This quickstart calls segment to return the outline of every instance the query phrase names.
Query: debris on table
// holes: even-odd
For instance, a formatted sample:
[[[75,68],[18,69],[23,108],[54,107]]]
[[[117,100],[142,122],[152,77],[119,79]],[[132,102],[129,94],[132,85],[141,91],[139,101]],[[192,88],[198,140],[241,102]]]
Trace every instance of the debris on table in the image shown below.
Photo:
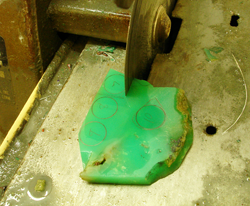
[[[210,51],[216,53],[217,54],[223,51],[224,49],[221,47],[213,47],[209,49]]]
[[[69,70],[72,69],[72,65],[71,64],[67,64],[67,66]]]
[[[103,55],[107,57],[108,57],[108,53],[107,55],[106,53],[102,51],[98,51],[97,54],[98,55]]]
[[[101,47],[101,45],[98,49],[99,52],[105,52],[114,53],[114,50],[117,48],[115,47],[108,47],[110,46],[106,47]]]
[[[221,47],[213,47],[209,49],[205,48],[204,49],[205,55],[206,53],[207,59],[205,59],[209,62],[214,61],[219,59],[215,56],[210,53],[212,52],[216,54],[217,54],[223,51],[224,49]]]
[[[115,58],[108,53],[107,53],[103,51],[99,51],[98,50],[97,55],[102,55],[106,57],[108,57],[112,60],[110,61],[115,61]]]
[[[32,142],[32,140],[30,140],[28,144],[28,146],[30,146]]]
[[[35,186],[35,191],[39,192],[43,192],[45,190],[46,184],[46,180],[37,180],[37,182]]]

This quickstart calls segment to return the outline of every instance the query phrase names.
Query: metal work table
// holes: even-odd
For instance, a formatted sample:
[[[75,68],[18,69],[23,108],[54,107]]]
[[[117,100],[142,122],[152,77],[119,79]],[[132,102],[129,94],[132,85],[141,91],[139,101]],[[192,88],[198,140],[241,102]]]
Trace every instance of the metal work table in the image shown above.
[[[152,66],[152,70],[148,81],[155,86],[161,86],[178,87],[184,89],[192,107],[194,135],[194,142],[181,167],[172,174],[149,186],[100,185],[87,183],[79,177],[82,167],[78,139],[78,132],[95,96],[110,68],[124,72],[125,52],[124,45],[115,44],[116,48],[113,54],[103,55],[98,55],[98,47],[107,45],[106,41],[89,40],[82,52],[76,57],[72,73],[67,74],[69,78],[48,113],[43,122],[35,136],[13,179],[6,190],[0,205],[109,205],[169,205],[173,206],[210,205],[250,205],[250,161],[249,116],[250,110],[247,91],[250,79],[249,63],[250,49],[249,29],[250,25],[248,9],[250,5],[250,1],[205,0],[201,1],[193,0],[179,0],[173,15],[184,20],[173,49],[170,54],[158,54]],[[37,174],[48,175],[52,180],[52,189],[50,194],[45,198],[39,201],[33,200],[27,195],[28,185]],[[223,48],[222,52],[215,54],[218,60],[208,62],[204,50],[215,47]],[[238,27],[230,26],[231,15],[240,15]],[[207,134],[206,129],[209,125],[217,129],[214,135]],[[18,147],[24,143],[20,135],[13,144]],[[10,158],[18,154],[10,149],[6,155]],[[60,82],[60,77],[56,76],[55,82]],[[61,72],[62,64],[57,72]],[[7,162],[4,169],[8,169]],[[43,99],[50,98],[44,95]]]

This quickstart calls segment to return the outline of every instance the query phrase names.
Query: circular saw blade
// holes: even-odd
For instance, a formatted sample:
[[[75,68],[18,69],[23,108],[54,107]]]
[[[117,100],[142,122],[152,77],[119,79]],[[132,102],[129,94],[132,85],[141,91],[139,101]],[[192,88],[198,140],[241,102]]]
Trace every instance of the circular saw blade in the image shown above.
[[[131,17],[129,28],[129,33],[127,43],[126,51],[125,74],[125,93],[127,93],[134,78],[147,80],[151,67],[153,61],[157,53],[161,53],[163,49],[164,44],[155,45],[153,42],[153,33],[155,20],[158,9],[161,5],[166,9],[166,12],[169,16],[174,6],[175,0],[135,0]]]

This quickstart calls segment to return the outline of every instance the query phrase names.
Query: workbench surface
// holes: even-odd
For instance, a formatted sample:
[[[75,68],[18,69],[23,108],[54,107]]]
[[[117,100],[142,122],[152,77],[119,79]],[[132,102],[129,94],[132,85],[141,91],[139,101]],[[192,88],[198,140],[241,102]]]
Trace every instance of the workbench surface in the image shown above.
[[[62,90],[38,131],[13,179],[6,191],[0,205],[107,205],[165,205],[170,206],[213,205],[250,205],[250,170],[249,107],[247,91],[250,79],[249,63],[250,47],[249,29],[250,23],[248,9],[250,5],[250,1],[202,0],[179,0],[173,15],[184,20],[174,47],[170,54],[161,54],[157,56],[152,67],[149,82],[155,86],[162,86],[177,87],[185,90],[188,100],[192,106],[194,137],[193,144],[180,168],[172,174],[149,186],[107,185],[90,184],[84,181],[79,177],[79,173],[83,170],[78,141],[78,133],[96,95],[110,68],[123,73],[125,60],[125,46],[117,46],[116,50],[107,56],[98,53],[99,46],[105,46],[106,42],[94,40],[88,42],[77,60],[69,79]],[[52,189],[50,194],[42,200],[34,200],[27,195],[28,185],[39,174],[49,176],[52,180]],[[238,27],[230,26],[231,15],[240,14]],[[205,133],[207,126],[214,126],[218,131],[212,136]],[[208,50],[217,59],[213,61],[206,61],[212,56],[206,55]],[[217,48],[217,52],[212,52],[213,48]]]

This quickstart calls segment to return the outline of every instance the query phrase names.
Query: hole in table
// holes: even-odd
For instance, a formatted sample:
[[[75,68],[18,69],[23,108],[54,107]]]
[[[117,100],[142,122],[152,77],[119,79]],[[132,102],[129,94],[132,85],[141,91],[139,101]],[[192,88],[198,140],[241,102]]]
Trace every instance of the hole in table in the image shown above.
[[[212,125],[210,125],[206,127],[205,132],[205,133],[209,135],[213,135],[217,133],[217,128],[214,126]]]
[[[173,48],[179,32],[182,24],[182,19],[178,18],[171,17],[171,29],[168,39],[166,40],[164,53],[169,53],[171,52]]]
[[[230,23],[231,26],[236,27],[238,26],[238,21],[240,17],[238,16],[240,15],[232,15]]]

